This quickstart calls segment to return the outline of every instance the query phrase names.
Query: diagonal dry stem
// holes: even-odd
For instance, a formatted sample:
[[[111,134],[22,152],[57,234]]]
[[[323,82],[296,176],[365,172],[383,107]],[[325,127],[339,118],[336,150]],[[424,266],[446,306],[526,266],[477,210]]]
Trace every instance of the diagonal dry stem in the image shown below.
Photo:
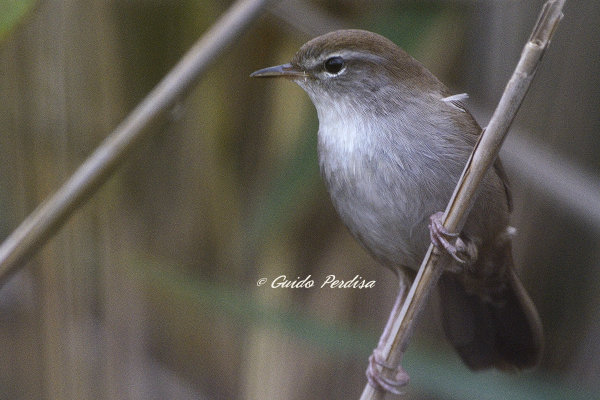
[[[539,64],[556,28],[562,17],[562,10],[565,0],[549,0],[544,6],[531,36],[525,46],[519,62],[487,127],[476,145],[444,214],[444,227],[451,232],[459,232],[462,228],[471,208],[478,185],[494,162],[511,124],[525,96]],[[398,317],[393,323],[390,338],[386,343],[383,352],[387,365],[395,366],[399,364],[411,338],[418,320],[441,274],[448,255],[440,252],[431,244]],[[365,400],[383,399],[386,394],[367,384],[360,399]],[[394,371],[386,369],[381,372],[384,378],[394,379]]]
[[[175,104],[189,89],[197,79],[226,47],[230,43],[247,27],[268,4],[270,0],[238,0],[228,10],[149,94],[76,171],[58,191],[35,209],[11,234],[0,246],[0,282],[4,282],[10,273],[19,267],[47,241],[114,171],[121,161],[129,155],[131,151],[149,132],[148,127]]]

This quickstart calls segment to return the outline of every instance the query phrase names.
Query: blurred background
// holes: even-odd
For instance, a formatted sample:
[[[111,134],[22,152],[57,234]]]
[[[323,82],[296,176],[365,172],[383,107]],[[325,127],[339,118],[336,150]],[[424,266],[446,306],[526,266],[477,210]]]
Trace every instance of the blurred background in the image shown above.
[[[220,57],[178,104],[151,129],[151,134],[49,242],[0,289],[0,399],[358,399],[366,382],[364,372],[398,289],[395,275],[379,266],[355,243],[337,218],[319,176],[316,155],[317,114],[304,91],[289,82],[248,79],[253,70],[286,62],[305,41],[324,32],[346,27],[367,29],[386,35],[426,65],[456,93],[469,92],[468,106],[484,127],[498,100],[540,11],[544,0],[405,0],[275,1]],[[546,331],[545,355],[538,370],[518,375],[469,372],[443,338],[435,298],[415,335],[403,364],[411,377],[404,399],[587,399],[600,397],[600,45],[600,2],[567,1],[562,21],[501,154],[513,185],[516,262],[523,281],[539,309]],[[228,7],[229,1],[105,0],[28,1],[0,1],[0,235],[4,240],[32,210],[54,192]],[[372,290],[317,288],[330,273],[345,281],[357,276],[377,282]],[[310,275],[316,286],[309,289],[272,289],[269,283],[282,274],[294,281]],[[268,278],[268,284],[257,286],[259,278]]]

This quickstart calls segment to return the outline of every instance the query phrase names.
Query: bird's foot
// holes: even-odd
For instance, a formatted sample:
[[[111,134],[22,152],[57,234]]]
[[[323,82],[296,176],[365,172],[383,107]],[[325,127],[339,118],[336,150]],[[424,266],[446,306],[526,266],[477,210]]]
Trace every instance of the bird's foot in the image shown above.
[[[409,376],[400,365],[395,368],[386,364],[379,349],[375,349],[373,353],[369,358],[369,364],[366,373],[369,384],[376,389],[398,395],[402,394],[401,388],[409,383]],[[393,370],[396,374],[394,378],[387,378],[382,375],[382,370],[378,367],[382,367],[385,369]]]
[[[443,225],[443,212],[436,212],[430,218],[430,222],[429,226],[431,242],[438,248],[443,249],[456,261],[460,264],[466,264],[470,263],[477,258],[477,248],[471,243],[462,239],[458,233],[448,231]],[[454,245],[448,239],[452,239],[456,237]]]

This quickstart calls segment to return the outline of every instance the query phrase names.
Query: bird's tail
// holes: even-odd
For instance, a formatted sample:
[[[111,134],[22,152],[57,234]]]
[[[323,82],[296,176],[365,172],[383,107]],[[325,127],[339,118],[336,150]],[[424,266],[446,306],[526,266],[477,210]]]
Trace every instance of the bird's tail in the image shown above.
[[[466,277],[464,272],[460,274],[444,272],[439,282],[440,297],[442,304],[442,315],[445,334],[467,366],[475,370],[480,370],[494,367],[503,370],[519,370],[534,367],[540,362],[543,346],[543,331],[540,319],[533,303],[513,269],[510,246],[506,246],[508,254],[500,259],[509,264],[500,270],[505,271],[500,279],[496,278],[491,287],[483,288],[473,284],[472,277]]]

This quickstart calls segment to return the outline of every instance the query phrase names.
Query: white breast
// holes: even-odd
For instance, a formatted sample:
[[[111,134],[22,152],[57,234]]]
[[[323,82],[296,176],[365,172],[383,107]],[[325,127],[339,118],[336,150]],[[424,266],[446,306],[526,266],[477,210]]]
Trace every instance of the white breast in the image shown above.
[[[328,107],[317,107],[320,122],[319,131],[319,155],[321,172],[330,193],[333,203],[341,218],[353,235],[379,259],[387,264],[412,266],[420,258],[421,246],[416,246],[415,242],[427,242],[426,232],[413,230],[420,220],[422,205],[412,199],[413,194],[418,196],[414,189],[416,183],[404,160],[402,149],[398,148],[400,140],[393,144],[386,144],[381,135],[372,124],[358,117],[359,113],[352,109],[352,106],[338,103],[334,105],[330,103]],[[411,151],[406,148],[406,155]]]

